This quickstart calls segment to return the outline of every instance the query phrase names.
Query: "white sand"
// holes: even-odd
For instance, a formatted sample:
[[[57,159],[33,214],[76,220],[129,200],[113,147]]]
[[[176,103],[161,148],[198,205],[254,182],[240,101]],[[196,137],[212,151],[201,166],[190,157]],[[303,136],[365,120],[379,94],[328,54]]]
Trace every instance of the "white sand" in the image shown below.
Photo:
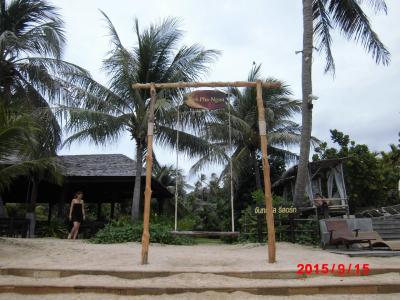
[[[369,264],[371,271],[375,268],[400,268],[400,257],[380,258],[351,258],[345,255],[333,254],[318,248],[304,246],[288,243],[277,243],[277,264],[267,264],[267,249],[265,245],[252,244],[242,245],[209,245],[177,246],[150,244],[149,265],[140,265],[141,244],[132,243],[105,245],[94,245],[82,240],[34,239],[22,239],[0,238],[0,268],[9,267],[52,269],[136,271],[135,270],[204,272],[289,270],[295,272],[299,263],[324,264]],[[74,285],[143,286],[196,286],[200,287],[227,286],[281,286],[287,284],[289,280],[242,279],[212,274],[197,274],[188,273],[164,277],[148,279],[129,280],[108,276],[87,276],[79,275],[62,278],[28,278],[13,276],[0,276],[0,283],[11,284],[18,282],[19,285],[30,284]],[[78,294],[23,295],[8,293],[0,295],[0,300],[53,300],[57,299],[68,300],[76,299],[101,300],[105,299],[118,300],[141,299],[274,299],[306,300],[357,299],[400,299],[400,294],[372,295],[337,295],[257,296],[243,292],[227,293],[210,292],[200,293],[187,293],[176,295],[146,296],[122,296],[118,295],[85,293]],[[339,283],[343,281],[347,283],[381,282],[400,283],[400,273],[391,273],[374,276],[345,278],[326,276],[290,280],[290,284],[298,285]]]
[[[0,267],[13,267],[55,269],[59,268],[66,269],[118,270],[187,271],[242,271],[297,270],[297,264],[340,264],[370,264],[370,269],[377,268],[400,268],[400,257],[358,258],[352,258],[345,255],[334,254],[317,248],[288,243],[277,243],[277,262],[273,264],[267,263],[267,246],[255,244],[237,245],[204,245],[182,246],[151,244],[149,254],[149,265],[140,265],[141,249],[140,243],[111,244],[107,245],[92,244],[81,240],[37,239],[22,239],[0,238]]]

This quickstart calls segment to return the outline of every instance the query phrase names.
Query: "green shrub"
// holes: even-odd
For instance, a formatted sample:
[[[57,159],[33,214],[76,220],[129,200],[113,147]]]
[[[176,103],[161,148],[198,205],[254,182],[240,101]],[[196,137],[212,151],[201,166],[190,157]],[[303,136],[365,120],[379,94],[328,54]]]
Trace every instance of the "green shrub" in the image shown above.
[[[131,223],[130,219],[126,218],[121,218],[108,224],[102,229],[90,240],[92,243],[105,244],[131,242],[140,242],[142,237],[143,227],[142,222],[135,223]],[[171,234],[172,228],[171,224],[167,224],[168,220],[162,217],[155,217],[150,224],[150,242],[157,243],[182,245],[193,244],[195,240],[185,237],[175,237]]]
[[[195,229],[197,223],[198,223],[201,221],[199,217],[194,215],[187,215],[182,218],[178,219],[178,229],[184,231],[191,231]]]
[[[68,234],[68,230],[66,225],[61,221],[57,219],[54,219],[49,223],[43,226],[38,235],[38,236],[43,237],[66,238]]]
[[[316,231],[316,220],[309,221],[303,222],[296,225],[296,229],[299,230],[310,230],[307,232],[296,232],[296,243],[310,245],[318,245],[320,242],[320,238]]]
[[[24,218],[26,213],[26,207],[25,203],[6,203],[5,205],[6,215],[10,218]]]

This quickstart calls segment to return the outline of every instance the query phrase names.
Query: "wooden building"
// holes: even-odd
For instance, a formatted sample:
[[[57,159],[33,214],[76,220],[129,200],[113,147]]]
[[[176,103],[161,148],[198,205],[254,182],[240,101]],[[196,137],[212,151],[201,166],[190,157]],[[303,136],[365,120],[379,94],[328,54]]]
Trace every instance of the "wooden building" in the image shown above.
[[[36,203],[48,204],[48,212],[49,218],[56,213],[61,218],[66,219],[68,215],[68,206],[76,191],[83,191],[85,203],[97,204],[99,217],[101,210],[101,205],[105,203],[110,203],[111,207],[110,220],[113,216],[115,203],[131,203],[133,195],[135,176],[137,177],[136,162],[125,155],[119,154],[93,154],[89,155],[65,155],[57,157],[57,163],[63,179],[61,186],[47,180],[42,180],[38,185]],[[31,181],[26,177],[21,177],[16,180],[2,196],[3,203],[29,203],[31,198],[32,190]],[[163,201],[173,196],[166,188],[153,178],[151,183],[153,192],[152,197],[156,198],[160,206],[162,206]],[[142,178],[141,207],[141,213],[143,210],[143,196],[145,176],[145,168],[139,171]],[[13,163],[9,161],[2,164],[9,164]]]

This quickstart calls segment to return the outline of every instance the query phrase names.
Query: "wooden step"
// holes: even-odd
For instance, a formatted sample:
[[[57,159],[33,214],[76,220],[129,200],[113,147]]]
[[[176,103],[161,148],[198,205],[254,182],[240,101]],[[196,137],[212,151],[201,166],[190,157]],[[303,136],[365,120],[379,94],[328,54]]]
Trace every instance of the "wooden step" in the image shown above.
[[[198,293],[210,291],[227,293],[238,292],[244,292],[259,295],[334,294],[371,294],[400,293],[400,281],[399,272],[393,272],[386,274],[363,276],[345,276],[340,277],[323,275],[297,279],[257,279],[235,278],[227,276],[196,272],[172,275],[167,277],[141,278],[130,280],[101,275],[77,275],[61,278],[38,278],[20,277],[9,275],[1,275],[0,280],[0,293],[37,294],[89,293],[128,295],[158,295],[165,294]],[[325,276],[323,280],[319,278]]]
[[[400,293],[400,284],[396,283],[387,283],[385,284],[343,284],[331,286],[327,285],[317,285],[305,287],[285,285],[287,286],[266,287],[262,286],[252,287],[214,287],[210,288],[204,287],[166,287],[162,288],[154,287],[136,287],[132,288],[128,287],[68,286],[42,286],[30,285],[8,286],[0,284],[0,293],[10,293],[28,295],[48,294],[83,293],[111,294],[120,295],[135,295],[133,296],[146,295],[180,294],[187,293],[200,293],[212,291],[219,293],[226,293],[243,292],[255,295],[286,295],[284,296],[297,295],[338,294],[385,294]]]
[[[287,270],[253,271],[195,271],[197,272],[189,271],[124,271],[102,270],[78,269],[74,270],[66,269],[27,268],[2,267],[0,270],[0,276],[5,275],[36,278],[62,278],[79,275],[102,276],[110,276],[125,279],[139,279],[159,277],[166,277],[181,274],[189,274],[193,273],[200,274],[209,274],[239,278],[256,279],[298,279],[310,277],[304,274],[296,274],[297,269]],[[400,273],[400,267],[395,267],[391,268],[372,268],[367,275],[377,275],[391,273]],[[336,276],[343,276],[335,273],[329,275]],[[319,275],[323,277],[327,275]],[[316,273],[315,276],[319,276]]]

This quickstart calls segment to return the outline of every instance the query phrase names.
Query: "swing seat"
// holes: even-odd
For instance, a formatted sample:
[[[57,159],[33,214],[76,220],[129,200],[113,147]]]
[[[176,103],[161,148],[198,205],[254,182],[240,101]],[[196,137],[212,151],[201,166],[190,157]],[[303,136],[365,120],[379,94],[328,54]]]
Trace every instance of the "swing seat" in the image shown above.
[[[198,237],[238,237],[240,233],[238,232],[231,232],[211,231],[172,231],[171,234],[175,236],[179,236]]]

